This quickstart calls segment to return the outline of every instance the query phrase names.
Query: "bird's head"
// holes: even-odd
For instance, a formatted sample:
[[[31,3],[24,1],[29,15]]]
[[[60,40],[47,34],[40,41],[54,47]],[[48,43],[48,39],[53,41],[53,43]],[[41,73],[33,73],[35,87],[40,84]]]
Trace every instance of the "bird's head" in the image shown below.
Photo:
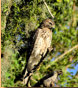
[[[55,28],[55,24],[53,20],[51,19],[45,19],[42,23],[41,27],[46,27],[50,29],[54,29]]]
[[[62,69],[55,71],[59,74],[57,75],[62,75],[63,73]]]

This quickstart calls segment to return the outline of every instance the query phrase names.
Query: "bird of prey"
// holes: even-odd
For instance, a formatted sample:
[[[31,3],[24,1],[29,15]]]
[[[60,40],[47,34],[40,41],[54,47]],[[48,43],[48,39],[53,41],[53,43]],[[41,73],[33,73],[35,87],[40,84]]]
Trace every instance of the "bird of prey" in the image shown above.
[[[51,29],[55,27],[55,25],[54,21],[50,19],[45,19],[47,20],[44,20],[39,28],[37,29],[33,38],[34,40],[34,45],[32,51],[28,60],[26,71],[24,77],[24,82],[26,85],[29,76],[27,76],[28,73],[32,73],[34,69],[38,64],[40,61],[42,57],[44,57],[47,51],[50,50],[52,37],[52,30]]]

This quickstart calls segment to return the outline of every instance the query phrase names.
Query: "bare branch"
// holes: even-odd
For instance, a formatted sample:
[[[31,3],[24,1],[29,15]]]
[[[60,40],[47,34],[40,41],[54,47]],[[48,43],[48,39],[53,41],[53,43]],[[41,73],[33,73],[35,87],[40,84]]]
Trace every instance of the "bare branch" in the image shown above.
[[[78,48],[78,44],[76,45],[72,48],[67,51],[58,57],[53,61],[53,63],[57,62],[59,60],[63,59],[64,56],[69,53],[73,51],[73,50]],[[46,67],[49,68],[51,66],[49,65]]]
[[[58,57],[56,58],[54,62],[58,61],[58,60],[63,58],[61,57],[63,57],[67,54],[74,50],[75,49],[77,49],[78,47],[78,45],[75,45],[73,48],[69,49],[69,50]]]
[[[48,7],[47,2],[46,4],[45,0],[43,0],[43,1],[49,12],[52,18],[54,18],[54,17]]]

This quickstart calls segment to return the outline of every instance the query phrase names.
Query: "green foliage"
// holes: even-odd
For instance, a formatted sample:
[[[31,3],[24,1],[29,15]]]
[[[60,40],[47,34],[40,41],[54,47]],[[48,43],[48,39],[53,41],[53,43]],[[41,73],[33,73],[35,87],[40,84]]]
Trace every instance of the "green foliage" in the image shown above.
[[[4,87],[10,87],[25,86],[20,82],[19,81],[16,83],[14,82],[17,76],[22,75],[22,73],[24,69],[26,64],[27,54],[28,43],[31,39],[30,40],[28,39],[32,37],[31,34],[31,33],[39,27],[41,22],[45,19],[47,18],[51,18],[51,17],[46,7],[43,2],[43,0],[34,0],[28,1],[21,0],[23,1],[17,0],[12,0],[12,1],[11,5],[9,0],[9,2],[6,0],[8,3],[4,2],[6,1],[5,0],[1,1],[1,8],[2,6],[1,13],[2,11],[1,18],[1,23],[2,31],[1,35],[2,37],[1,44],[2,42],[1,51],[2,49],[1,69],[2,77],[1,75],[2,85]],[[78,76],[77,78],[78,73],[77,73],[74,75],[72,75],[72,73],[67,71],[67,68],[74,69],[75,69],[75,67],[78,63],[78,50],[74,50],[70,53],[65,56],[60,60],[59,60],[56,62],[51,61],[56,58],[60,55],[61,55],[65,52],[70,49],[77,44],[78,44],[78,37],[77,39],[78,33],[78,29],[75,29],[78,27],[77,22],[78,24],[78,11],[76,11],[74,12],[72,8],[73,8],[73,3],[75,3],[71,0],[46,0],[46,2],[48,5],[48,6],[55,18],[54,20],[56,25],[55,30],[54,30],[52,35],[53,37],[52,42],[52,46],[54,49],[51,55],[47,55],[46,59],[44,61],[36,72],[35,71],[30,81],[31,86],[35,85],[38,81],[49,73],[57,70],[62,69],[63,73],[63,75],[60,75],[59,78],[57,85],[59,85],[62,87],[77,87],[78,85]],[[75,4],[78,10],[77,3],[78,1],[76,0]],[[74,17],[76,19],[75,22],[73,21]],[[73,25],[72,27],[73,23],[75,23],[74,26]],[[72,59],[72,60],[69,59],[73,58]],[[6,13],[9,12],[8,14]],[[72,66],[73,65],[75,66]]]
[[[11,42],[7,41],[6,44],[7,45],[3,48],[5,49],[3,53],[5,54],[3,54],[2,63],[2,69],[1,67],[2,71],[2,86],[6,87],[8,84],[8,87],[12,86],[13,88],[15,84],[14,83],[15,77],[20,74],[22,74],[22,72],[24,69],[26,63],[24,62],[26,62],[25,58],[21,57],[19,57],[19,52],[13,49],[15,48],[11,45],[8,44]],[[6,50],[6,51],[5,52],[5,50]],[[3,80],[3,78],[4,78],[4,79]]]

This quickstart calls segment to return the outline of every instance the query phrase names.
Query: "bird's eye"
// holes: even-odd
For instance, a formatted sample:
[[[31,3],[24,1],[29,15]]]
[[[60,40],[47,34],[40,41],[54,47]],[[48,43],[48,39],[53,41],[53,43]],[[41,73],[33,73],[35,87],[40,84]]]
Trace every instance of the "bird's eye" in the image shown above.
[[[52,25],[51,21],[50,24]]]

